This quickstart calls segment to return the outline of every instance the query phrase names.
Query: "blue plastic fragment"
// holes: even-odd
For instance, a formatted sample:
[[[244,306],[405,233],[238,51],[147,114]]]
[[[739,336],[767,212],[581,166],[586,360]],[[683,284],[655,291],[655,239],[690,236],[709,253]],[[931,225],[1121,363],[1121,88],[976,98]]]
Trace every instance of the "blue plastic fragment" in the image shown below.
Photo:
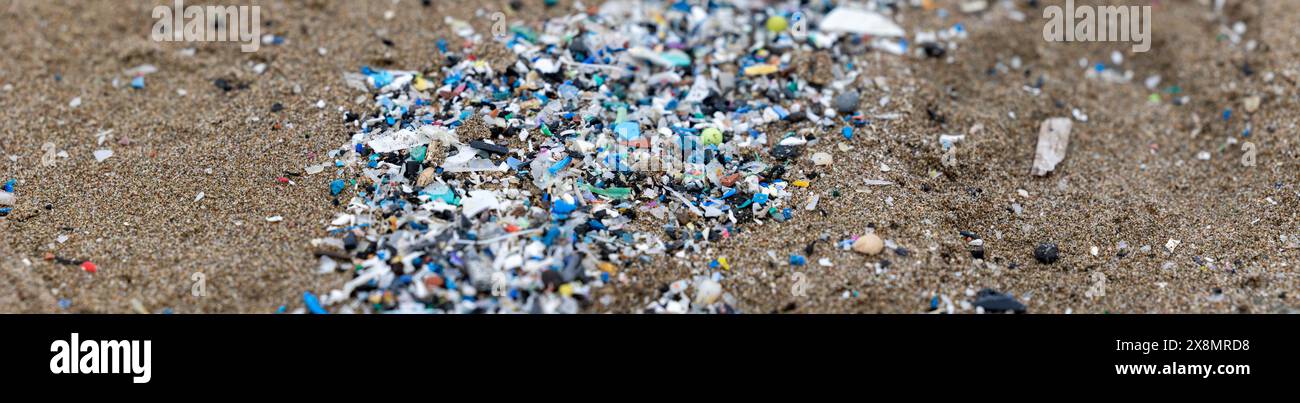
[[[307,308],[311,313],[316,314],[329,314],[320,304],[318,297],[310,291],[306,291],[303,295],[304,302]]]
[[[790,255],[790,264],[796,266],[804,266],[806,263],[806,258],[800,255]]]
[[[556,199],[552,206],[551,211],[554,219],[563,219],[568,217],[578,207],[574,204],[561,199]]]
[[[373,70],[368,67],[363,67],[362,73],[368,75],[372,80],[376,88],[382,88],[393,82],[394,76],[390,72],[382,70],[378,71]]]
[[[554,164],[549,168],[548,167],[548,172],[553,175],[564,169],[572,160],[572,156],[566,156],[565,158],[559,161]]]
[[[779,105],[773,105],[772,107],[774,111],[778,114],[778,118],[782,120],[786,119],[790,113],[788,111]]]
[[[145,81],[143,76],[138,76],[131,80],[131,86],[136,89],[143,89],[145,86]]]
[[[546,246],[550,246],[558,236],[559,236],[560,232],[558,228],[553,227],[548,229],[543,238],[542,241]]]
[[[635,140],[640,137],[640,128],[638,122],[627,121],[629,122],[623,122],[616,125],[614,130],[622,140],[629,141]]]
[[[332,195],[337,195],[341,193],[344,189],[347,183],[341,179],[336,179],[330,183],[330,190]]]

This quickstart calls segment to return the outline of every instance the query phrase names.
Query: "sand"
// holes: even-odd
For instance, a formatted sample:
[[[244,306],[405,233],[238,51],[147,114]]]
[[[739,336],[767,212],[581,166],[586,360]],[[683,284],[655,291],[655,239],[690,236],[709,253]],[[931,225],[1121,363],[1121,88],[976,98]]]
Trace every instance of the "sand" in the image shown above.
[[[868,114],[899,113],[899,120],[875,120],[840,152],[838,133],[826,133],[786,175],[795,180],[819,173],[793,200],[800,206],[813,194],[821,194],[820,212],[801,211],[790,222],[743,226],[742,232],[699,253],[626,269],[633,281],[600,289],[613,303],[590,305],[588,312],[637,312],[669,282],[706,272],[709,260],[727,256],[732,268],[722,286],[743,313],[918,313],[927,311],[932,294],[949,298],[959,313],[982,287],[1013,293],[1034,313],[1270,313],[1296,310],[1300,253],[1278,237],[1300,236],[1295,92],[1300,66],[1294,27],[1300,18],[1285,2],[1232,2],[1227,17],[1246,22],[1260,48],[1249,52],[1216,40],[1219,25],[1194,1],[1158,6],[1155,43],[1150,53],[1128,54],[1122,68],[1134,70],[1136,83],[1114,84],[1084,78],[1078,60],[1100,61],[1129,44],[1047,43],[1034,12],[1021,24],[994,13],[937,20],[933,11],[908,10],[901,20],[910,31],[964,23],[972,35],[941,59],[907,58],[871,53],[860,56],[862,107]],[[475,8],[506,9],[506,2],[339,1],[261,1],[266,32],[286,37],[286,44],[242,54],[234,44],[157,43],[149,40],[153,2],[1,1],[0,84],[14,87],[0,93],[0,179],[17,178],[18,205],[0,226],[0,312],[126,313],[136,311],[190,313],[270,313],[282,305],[298,309],[303,291],[326,292],[347,280],[347,274],[317,274],[310,240],[322,237],[334,212],[326,176],[301,174],[351,135],[338,109],[369,110],[341,78],[361,65],[429,71],[442,63],[433,42],[453,36],[440,21],[452,14],[487,32],[490,20],[474,17]],[[1070,117],[1076,107],[1089,118],[1075,123],[1068,156],[1050,176],[1029,175],[1039,123],[1049,117]],[[833,244],[869,229],[911,251],[905,258],[891,251],[871,257],[834,249]],[[1192,99],[1188,105],[1150,104],[1141,81],[1150,74],[1162,74],[1161,88],[1176,84]],[[967,133],[977,123],[985,128],[958,145],[957,167],[943,167],[938,135]],[[1242,167],[1240,145],[1221,147],[1248,123],[1253,123],[1258,165]],[[1048,266],[1033,261],[1032,249],[1042,241],[1059,244],[1062,260]],[[546,11],[538,1],[526,1],[521,15],[529,19],[568,14],[571,1]],[[160,67],[135,91],[122,70],[147,63]],[[958,231],[973,231],[985,239],[986,260],[973,259]],[[52,168],[40,166],[41,146],[48,141],[69,154]],[[785,260],[825,234],[805,267],[793,268]],[[45,259],[46,254],[96,263],[97,274]],[[815,167],[806,157],[819,150],[835,156],[831,168]],[[1022,68],[990,75],[990,68],[1019,56]],[[1241,105],[1246,96],[1262,96],[1261,109],[1248,115]],[[482,50],[489,61],[511,60],[498,45]],[[212,83],[218,77],[248,86],[226,93]],[[1100,274],[1105,276],[1105,296],[1088,296]],[[1037,97],[1024,89],[1042,76],[1045,84]],[[895,186],[861,186],[864,179],[889,179]],[[91,153],[107,148],[115,155],[98,163]],[[1116,257],[1119,241],[1131,244],[1132,254]],[[805,298],[791,292],[800,278],[806,287]],[[1235,110],[1230,122],[1219,119],[1225,107]],[[1170,239],[1182,241],[1171,253],[1164,247]],[[258,62],[269,67],[261,76],[252,71]],[[1193,114],[1204,124],[1194,137]],[[956,13],[955,1],[936,1]],[[1018,216],[1011,211],[1012,200],[1024,208]],[[113,130],[99,146],[96,134]],[[835,267],[816,265],[824,257]]]

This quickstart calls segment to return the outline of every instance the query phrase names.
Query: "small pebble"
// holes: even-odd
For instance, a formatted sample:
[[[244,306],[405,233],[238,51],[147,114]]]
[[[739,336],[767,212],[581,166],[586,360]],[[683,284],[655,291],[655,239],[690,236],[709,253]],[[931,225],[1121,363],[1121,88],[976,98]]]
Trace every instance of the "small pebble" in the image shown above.
[[[877,255],[883,250],[884,244],[881,238],[873,233],[869,233],[860,237],[853,243],[852,248],[855,252],[870,255]]]
[[[782,161],[786,161],[792,158],[797,157],[800,153],[800,148],[796,146],[778,145],[771,149],[771,156],[776,159]]]
[[[1249,113],[1255,113],[1258,109],[1261,103],[1261,98],[1257,96],[1252,96],[1244,99],[1243,102],[1244,109]]]
[[[1052,243],[1041,243],[1034,251],[1035,259],[1044,264],[1052,264],[1059,260],[1059,250],[1056,244]]]
[[[860,96],[857,91],[848,91],[843,93],[842,93],[834,98],[834,104],[837,111],[843,113],[851,113],[855,111],[858,105]]]

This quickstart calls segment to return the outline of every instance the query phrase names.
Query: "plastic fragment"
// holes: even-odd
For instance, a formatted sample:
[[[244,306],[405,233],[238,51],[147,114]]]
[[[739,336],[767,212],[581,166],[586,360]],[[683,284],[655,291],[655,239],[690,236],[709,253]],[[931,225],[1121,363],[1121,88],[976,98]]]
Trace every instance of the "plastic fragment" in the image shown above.
[[[1070,133],[1073,122],[1067,118],[1052,118],[1042,122],[1040,129],[1032,171],[1034,176],[1044,176],[1052,171],[1065,157],[1070,137]]]
[[[304,303],[309,311],[313,314],[329,314],[322,306],[317,296],[309,291],[303,293]]]

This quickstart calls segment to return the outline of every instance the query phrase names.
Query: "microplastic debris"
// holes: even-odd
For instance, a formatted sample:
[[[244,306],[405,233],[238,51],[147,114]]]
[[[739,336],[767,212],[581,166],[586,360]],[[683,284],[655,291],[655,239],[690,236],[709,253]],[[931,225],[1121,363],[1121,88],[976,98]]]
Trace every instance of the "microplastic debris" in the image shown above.
[[[1070,136],[1072,121],[1066,118],[1052,118],[1042,122],[1040,129],[1032,173],[1037,176],[1044,176],[1053,171],[1057,165],[1065,158]]]
[[[868,35],[882,37],[901,37],[907,35],[904,30],[887,17],[877,13],[847,6],[835,7],[829,14],[824,16],[819,26],[820,30],[828,32],[851,33],[861,35]]]
[[[463,213],[467,218],[472,217],[485,210],[490,209],[495,209],[499,207],[499,202],[494,192],[486,190],[476,190],[470,192],[470,196],[462,200]]]

